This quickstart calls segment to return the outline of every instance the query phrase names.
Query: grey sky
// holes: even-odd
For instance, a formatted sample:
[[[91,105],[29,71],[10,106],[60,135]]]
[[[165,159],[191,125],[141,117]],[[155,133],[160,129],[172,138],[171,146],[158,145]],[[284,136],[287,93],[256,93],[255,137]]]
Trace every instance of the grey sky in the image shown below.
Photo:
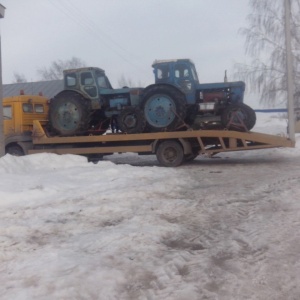
[[[239,28],[246,25],[246,17],[250,11],[246,0],[89,0],[0,0],[0,3],[6,7],[6,16],[1,20],[3,83],[12,83],[14,71],[23,74],[30,81],[38,81],[37,69],[50,65],[52,61],[69,59],[74,56],[79,57],[89,65],[104,68],[113,85],[117,86],[118,80],[123,75],[138,84],[145,85],[152,83],[153,79],[151,64],[156,59],[181,58],[190,58],[195,62],[201,82],[212,82],[223,81],[224,69],[228,70],[229,79],[232,80],[234,62],[245,62],[244,47],[244,39],[238,33]]]

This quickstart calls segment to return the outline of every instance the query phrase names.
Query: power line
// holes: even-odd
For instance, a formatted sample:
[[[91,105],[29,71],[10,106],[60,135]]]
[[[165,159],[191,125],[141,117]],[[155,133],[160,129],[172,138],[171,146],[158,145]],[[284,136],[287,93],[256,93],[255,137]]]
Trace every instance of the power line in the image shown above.
[[[129,51],[128,51],[123,47],[112,39],[109,35],[101,30],[94,30],[97,25],[81,12],[74,4],[69,2],[70,6],[68,8],[63,1],[58,2],[58,3],[52,0],[48,0],[52,5],[71,20],[77,24],[81,28],[88,32],[95,37],[98,42],[101,41],[101,45],[104,44],[118,56],[126,62],[136,68],[144,72],[146,71],[128,59],[121,53],[117,50],[116,47],[129,54],[131,55]],[[110,42],[116,46],[112,47],[107,41],[107,40],[100,35],[100,33],[106,37]]]
[[[92,20],[88,17],[73,3],[72,4],[70,0],[65,0],[69,5],[69,6],[77,16],[76,17],[84,19],[86,25],[94,32],[96,32],[100,37],[99,32],[103,35],[109,40],[111,41],[111,43],[115,45],[122,50],[132,56],[136,56],[136,55],[132,53],[125,48],[120,44],[111,38],[111,36],[104,31],[98,28],[95,31],[95,29],[98,25]],[[64,6],[65,4],[64,2],[60,2],[60,4]],[[67,9],[69,8],[65,6]]]

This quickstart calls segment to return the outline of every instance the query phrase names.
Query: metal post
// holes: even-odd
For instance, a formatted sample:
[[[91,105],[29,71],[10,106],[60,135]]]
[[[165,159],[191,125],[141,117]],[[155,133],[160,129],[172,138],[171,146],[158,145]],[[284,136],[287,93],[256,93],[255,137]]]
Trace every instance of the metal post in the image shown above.
[[[293,141],[295,141],[295,127],[294,106],[294,86],[293,69],[293,65],[291,45],[291,31],[290,27],[291,13],[291,5],[290,0],[285,0],[285,31],[286,53],[286,61],[287,81],[287,85],[288,107],[288,130],[289,138]]]
[[[4,137],[3,110],[3,95],[2,76],[2,69],[1,50],[1,35],[0,37],[0,157],[4,156],[5,154],[5,142]],[[4,18],[5,11],[5,7],[4,6],[0,4],[0,18]]]

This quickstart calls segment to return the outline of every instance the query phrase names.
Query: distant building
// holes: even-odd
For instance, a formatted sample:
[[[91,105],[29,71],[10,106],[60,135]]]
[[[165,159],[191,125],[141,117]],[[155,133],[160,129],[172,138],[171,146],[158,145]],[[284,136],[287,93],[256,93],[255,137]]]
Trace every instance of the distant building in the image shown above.
[[[50,99],[52,98],[58,93],[63,90],[64,86],[63,80],[52,80],[50,81],[28,82],[23,83],[3,84],[3,98],[7,97],[19,95],[21,90],[24,91],[24,94],[37,95],[41,93],[46,97]]]

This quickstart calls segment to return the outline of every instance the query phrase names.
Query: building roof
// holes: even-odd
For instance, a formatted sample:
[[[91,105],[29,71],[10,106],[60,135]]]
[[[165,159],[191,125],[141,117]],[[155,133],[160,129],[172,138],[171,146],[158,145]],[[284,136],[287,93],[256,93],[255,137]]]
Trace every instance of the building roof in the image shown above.
[[[41,93],[46,97],[50,99],[52,98],[58,93],[63,90],[64,86],[63,80],[53,80],[49,81],[31,82],[19,83],[7,84],[3,84],[3,97],[9,97],[13,96],[20,95],[20,91],[23,90],[24,94],[33,95],[37,95]]]

